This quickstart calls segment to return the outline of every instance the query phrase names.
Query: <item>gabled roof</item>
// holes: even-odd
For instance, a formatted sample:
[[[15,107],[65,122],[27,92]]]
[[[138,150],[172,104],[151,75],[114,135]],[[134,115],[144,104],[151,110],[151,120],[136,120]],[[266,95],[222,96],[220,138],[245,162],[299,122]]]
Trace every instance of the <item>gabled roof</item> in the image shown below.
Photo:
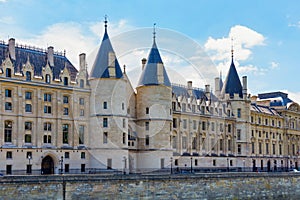
[[[115,53],[111,44],[109,37],[107,33],[107,26],[105,22],[105,31],[102,42],[99,49],[92,68],[90,78],[110,78],[112,77],[109,73],[109,66],[113,63],[108,63],[109,61],[109,54],[111,53]],[[115,76],[113,76],[113,78],[122,78],[123,74],[118,61],[116,57],[115,56],[114,62],[114,66],[111,66],[115,68]]]
[[[158,85],[162,84],[162,83],[159,83],[158,76],[158,72],[157,67],[158,69],[158,64],[163,64],[161,57],[156,45],[155,39],[154,38],[152,47],[150,51],[146,65],[143,70],[139,81],[138,86],[147,85]],[[171,84],[169,78],[165,69],[163,65],[163,68],[163,85],[171,87]]]
[[[31,64],[34,68],[34,75],[41,76],[42,76],[42,71],[43,67],[45,67],[48,61],[47,58],[47,52],[37,48],[22,46],[16,46],[15,49],[15,53],[16,59],[12,61],[14,68],[14,72],[19,72],[20,74],[23,70],[23,65],[25,65],[29,58],[30,65]],[[57,53],[54,53],[53,58],[54,56],[54,65],[51,69],[53,73],[53,81],[55,78],[59,78],[60,74],[60,73],[66,66],[68,70],[69,70],[71,79],[73,81],[75,81],[78,71],[72,64],[65,56],[65,55]],[[6,59],[7,55],[9,55],[8,50],[8,45],[1,42],[0,47],[0,66],[5,59]]]
[[[232,55],[232,59],[230,67],[225,81],[222,90],[222,94],[229,94],[231,98],[232,96],[233,98],[234,94],[239,94],[239,97],[243,98],[242,90],[242,86],[236,69],[234,64],[233,57]]]

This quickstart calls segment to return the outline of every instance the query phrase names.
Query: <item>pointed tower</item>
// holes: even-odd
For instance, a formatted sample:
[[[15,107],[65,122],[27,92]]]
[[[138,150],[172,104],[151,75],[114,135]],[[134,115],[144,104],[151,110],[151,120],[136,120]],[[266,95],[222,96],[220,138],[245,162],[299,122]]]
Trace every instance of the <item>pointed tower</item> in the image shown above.
[[[221,101],[230,102],[232,109],[232,115],[227,117],[234,117],[236,121],[236,124],[233,130],[233,135],[239,137],[233,137],[232,141],[235,145],[232,153],[238,156],[242,156],[243,157],[251,155],[251,152],[249,151],[251,142],[250,127],[249,123],[250,119],[250,105],[251,101],[247,96],[247,78],[245,75],[243,78],[243,87],[241,83],[236,69],[234,63],[233,48],[231,51],[231,64],[225,81],[222,89],[221,96]],[[242,166],[244,163],[237,163],[238,166]],[[240,162],[244,159],[236,159]],[[245,162],[249,163],[253,161],[250,160]]]
[[[136,89],[137,91],[137,116],[138,138],[138,142],[137,163],[138,168],[143,169],[157,169],[166,167],[169,163],[170,158],[172,155],[172,151],[170,143],[170,130],[172,118],[171,106],[172,98],[172,94],[171,85],[155,41],[155,26],[154,29],[153,44],[148,57],[147,62],[144,67]]]
[[[128,131],[127,104],[127,81],[124,77],[109,38],[107,30],[107,20],[105,17],[105,30],[102,42],[99,49],[92,68],[89,81],[91,90],[90,105],[90,126],[91,134],[90,132],[91,162],[91,167],[97,168],[114,169],[122,169],[124,166],[124,159],[128,159],[127,129]]]

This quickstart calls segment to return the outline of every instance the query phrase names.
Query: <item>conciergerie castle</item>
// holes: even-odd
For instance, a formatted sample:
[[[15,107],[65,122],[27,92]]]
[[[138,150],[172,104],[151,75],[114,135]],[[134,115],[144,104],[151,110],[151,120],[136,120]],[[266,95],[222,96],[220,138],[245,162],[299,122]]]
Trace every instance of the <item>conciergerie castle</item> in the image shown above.
[[[105,32],[91,71],[87,71],[85,53],[79,55],[79,66],[75,67],[63,53],[54,52],[54,48],[50,46],[46,51],[24,45],[16,45],[14,38],[9,39],[8,43],[0,42],[0,114],[0,172],[4,174],[25,174],[94,173],[117,170],[128,173],[188,168],[192,170],[251,171],[282,171],[299,166],[300,132],[300,113],[299,104],[288,98],[288,94],[280,92],[264,93],[253,96],[247,93],[247,76],[240,78],[235,67],[233,53],[230,67],[224,82],[221,77],[215,78],[215,86],[205,85],[204,89],[195,88],[190,80],[186,86],[171,84],[154,37],[152,46],[147,59],[142,59],[142,70],[137,87],[133,88],[125,72],[121,68],[110,41],[105,20]]]

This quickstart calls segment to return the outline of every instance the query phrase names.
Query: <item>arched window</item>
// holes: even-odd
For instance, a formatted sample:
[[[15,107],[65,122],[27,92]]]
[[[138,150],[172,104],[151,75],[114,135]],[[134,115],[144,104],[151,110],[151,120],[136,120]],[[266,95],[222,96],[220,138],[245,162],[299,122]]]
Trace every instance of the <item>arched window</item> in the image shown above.
[[[4,142],[12,142],[12,121],[8,121],[8,120],[3,123],[5,123],[4,136]]]
[[[80,88],[84,88],[84,80],[80,79]]]
[[[26,81],[31,81],[31,72],[27,71],[26,74]]]
[[[6,68],[6,77],[11,77],[11,69],[10,68]]]

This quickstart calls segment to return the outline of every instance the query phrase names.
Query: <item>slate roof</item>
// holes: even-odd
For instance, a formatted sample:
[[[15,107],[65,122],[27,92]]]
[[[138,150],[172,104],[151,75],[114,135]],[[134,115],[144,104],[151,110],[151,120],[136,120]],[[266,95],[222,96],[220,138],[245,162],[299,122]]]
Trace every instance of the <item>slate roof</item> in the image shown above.
[[[109,64],[109,53],[112,52],[114,53],[114,51],[109,38],[107,31],[106,24],[105,26],[105,31],[102,42],[99,49],[92,68],[90,77],[93,78],[111,78],[109,74],[108,66]],[[116,76],[113,78],[122,78],[123,76],[123,74],[118,61],[116,57],[115,58],[115,70]]]
[[[148,59],[143,71],[142,72],[138,85],[140,86],[145,85],[159,85],[157,73],[157,64],[159,63],[163,64],[159,51],[156,45],[155,38],[153,41],[153,44],[149,54]],[[163,85],[168,86],[170,87],[171,85],[169,78],[166,71],[164,67],[163,66],[163,71],[164,81]]]
[[[30,48],[18,46],[15,46],[15,50],[16,60],[12,60],[12,61],[14,68],[14,72],[17,72],[22,73],[23,65],[25,65],[28,60],[28,58],[31,64],[34,68],[34,75],[38,76],[42,76],[42,71],[43,67],[45,67],[48,61],[47,58],[47,52],[41,50]],[[60,74],[61,71],[66,67],[67,67],[70,73],[71,81],[75,81],[78,71],[67,58],[63,55],[57,54],[55,52],[54,57],[54,66],[49,68],[53,69],[52,70],[53,74],[53,80],[59,78]],[[8,47],[8,45],[7,44],[1,43],[0,46],[0,66],[9,54]]]
[[[234,94],[239,94],[239,97],[243,98],[242,90],[242,86],[236,69],[234,64],[233,57],[232,58],[232,59],[230,67],[225,81],[222,90],[222,94],[229,94],[231,98],[232,96],[233,98]]]
[[[269,92],[271,93],[266,93],[258,94],[258,98],[261,100],[270,100],[270,106],[286,106],[290,103],[293,102],[292,100],[288,98],[288,94],[281,92]]]
[[[199,88],[192,88],[192,97],[188,92],[188,88],[186,86],[177,84],[172,84],[172,93],[173,93],[177,96],[184,96],[188,98],[193,97],[196,99],[204,99],[206,102],[208,99],[209,98],[205,95],[205,91],[203,89]],[[219,100],[218,99],[213,93],[209,93],[211,94],[210,99],[215,102]]]
[[[251,103],[251,105],[250,110],[256,112],[267,114],[272,115],[280,116],[276,110],[268,106],[259,105],[254,103]]]

